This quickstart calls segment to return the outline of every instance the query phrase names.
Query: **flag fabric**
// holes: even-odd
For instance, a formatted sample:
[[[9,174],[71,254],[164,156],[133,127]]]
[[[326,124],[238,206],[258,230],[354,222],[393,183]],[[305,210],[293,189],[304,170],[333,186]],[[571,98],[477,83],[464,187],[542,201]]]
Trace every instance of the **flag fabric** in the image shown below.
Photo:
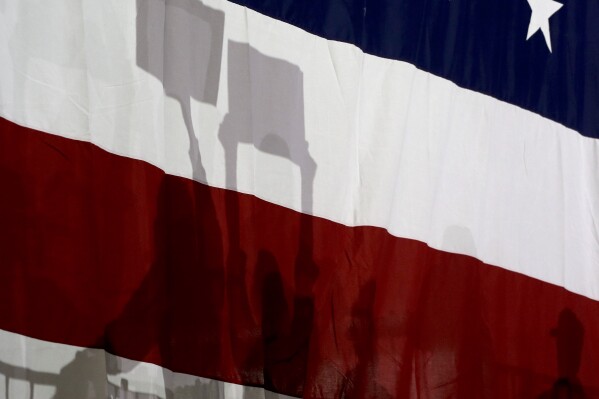
[[[314,3],[292,0],[88,0],[0,1],[0,378],[1,398],[285,398],[599,398],[599,26],[597,1],[509,0],[492,3],[480,0],[324,0]]]

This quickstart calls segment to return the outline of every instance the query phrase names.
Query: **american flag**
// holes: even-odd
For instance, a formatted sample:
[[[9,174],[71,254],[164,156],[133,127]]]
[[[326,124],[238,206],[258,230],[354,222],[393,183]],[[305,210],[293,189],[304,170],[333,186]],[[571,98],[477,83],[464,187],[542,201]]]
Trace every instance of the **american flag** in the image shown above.
[[[599,2],[539,0],[318,0],[103,0],[0,0],[0,398],[283,398],[599,398]]]

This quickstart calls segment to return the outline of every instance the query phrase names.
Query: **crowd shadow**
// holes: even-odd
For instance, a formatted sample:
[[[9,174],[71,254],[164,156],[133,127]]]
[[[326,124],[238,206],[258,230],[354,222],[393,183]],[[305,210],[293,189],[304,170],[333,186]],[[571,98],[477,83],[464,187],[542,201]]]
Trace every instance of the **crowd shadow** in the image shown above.
[[[139,359],[147,359],[176,370],[213,379],[207,382],[199,379],[179,387],[165,376],[166,396],[180,398],[222,397],[223,362],[230,356],[236,372],[242,380],[274,391],[302,395],[310,356],[310,341],[314,323],[314,289],[321,270],[314,257],[313,188],[317,166],[310,153],[305,131],[303,73],[297,65],[265,55],[247,43],[227,41],[228,111],[217,134],[225,156],[225,181],[224,206],[218,203],[209,187],[180,178],[165,175],[158,192],[154,233],[155,261],[149,265],[140,284],[118,317],[107,327],[105,336],[100,339],[107,351]],[[190,144],[188,151],[195,181],[208,181],[200,153],[199,129],[193,125],[192,100],[216,107],[223,54],[224,13],[194,0],[137,0],[137,65],[162,83],[166,95],[178,101]],[[234,190],[238,189],[239,149],[243,145],[286,160],[300,169],[300,213],[292,226],[294,264],[281,260],[280,247],[252,247],[251,234],[262,234],[258,225],[254,231],[245,230],[254,216]],[[106,382],[106,377],[129,371],[139,363],[134,361],[115,367],[102,351],[86,348],[56,374],[38,372],[0,362],[0,373],[9,379],[56,387],[55,399],[132,396],[138,399],[155,397],[130,390],[128,381],[122,378],[118,386]],[[456,353],[457,378],[451,382],[458,397],[475,397],[490,386],[487,371],[491,342],[481,307],[483,292],[473,291],[455,303],[467,309],[457,338],[448,344]],[[351,309],[352,327],[346,332],[353,345],[358,362],[347,373],[339,391],[341,397],[392,397],[376,380],[376,336],[373,310],[377,283],[373,280],[364,283]],[[588,398],[578,379],[585,329],[572,310],[564,308],[552,333],[556,343],[558,379],[539,399]],[[414,360],[428,339],[420,333],[444,328],[444,317],[433,295],[451,294],[450,285],[477,286],[476,282],[461,282],[449,276],[443,281],[425,277],[420,289],[423,295],[406,323],[407,344],[401,358]],[[71,54],[58,53],[47,46],[48,41],[64,39],[21,26],[20,35],[38,34],[27,39],[36,56],[67,67],[78,67],[81,60]],[[477,251],[470,231],[454,226],[444,237],[455,251],[474,255]],[[408,397],[415,361],[400,368],[396,396]],[[23,12],[43,13],[43,9],[24,6]],[[243,398],[254,399],[256,391],[246,390]],[[18,80],[16,95],[23,92],[24,81]],[[17,57],[27,56],[13,49]],[[81,7],[74,1],[68,7]],[[9,383],[4,396],[9,397]]]
[[[314,315],[314,287],[320,271],[313,254],[313,208],[313,187],[317,166],[309,151],[304,120],[303,73],[297,65],[263,54],[248,44],[229,41],[227,49],[229,113],[225,116],[218,133],[225,157],[225,182],[228,189],[221,198],[207,186],[166,174],[160,185],[156,199],[156,218],[152,227],[154,259],[151,265],[132,265],[131,275],[144,276],[118,316],[107,325],[104,336],[97,338],[107,352],[218,380],[232,376],[220,371],[232,369],[223,363],[232,357],[233,370],[244,381],[279,392],[301,394],[305,379]],[[189,140],[189,153],[194,181],[207,182],[198,139],[202,127],[193,124],[192,101],[217,106],[223,54],[224,14],[195,0],[137,0],[136,35],[136,65],[160,81],[166,95],[178,102]],[[295,215],[289,246],[295,253],[293,261],[281,261],[280,248],[254,246],[247,232],[248,220],[256,216],[242,206],[238,192],[238,151],[244,144],[260,152],[286,160],[300,170],[300,213]],[[106,375],[131,371],[139,362],[133,361],[113,372],[96,350],[83,350],[55,376],[45,375],[57,389],[55,398],[106,396]],[[27,38],[30,53],[15,53],[17,57],[36,57],[61,66],[84,69],[83,37],[75,33],[71,39],[83,50],[80,54],[52,52],[47,42],[65,40],[49,31],[47,37],[22,25],[20,33],[26,36],[36,32],[36,36]],[[222,383],[189,385],[180,395],[209,395]],[[80,3],[67,1],[65,13],[83,13]],[[128,383],[125,378],[114,391],[128,392]],[[24,12],[42,13],[43,9],[23,7]],[[245,394],[248,399],[256,394],[249,389]],[[164,386],[170,386],[165,375]]]

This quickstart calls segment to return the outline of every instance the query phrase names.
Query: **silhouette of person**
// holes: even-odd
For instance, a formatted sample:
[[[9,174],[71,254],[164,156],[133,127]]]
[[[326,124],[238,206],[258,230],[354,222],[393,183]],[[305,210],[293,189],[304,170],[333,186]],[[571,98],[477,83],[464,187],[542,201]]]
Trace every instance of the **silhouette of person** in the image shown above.
[[[376,284],[374,280],[368,280],[360,289],[358,297],[352,307],[352,321],[349,335],[353,343],[357,360],[355,367],[348,372],[343,382],[338,391],[340,397],[347,398],[369,398],[390,399],[392,395],[383,387],[377,383],[376,372],[376,333],[374,325],[373,310],[375,301],[376,289]]]
[[[186,179],[165,175],[158,196],[157,218],[153,229],[155,236],[155,260],[119,317],[106,328],[105,347],[110,353],[123,354],[134,359],[151,361],[176,371],[218,379],[222,358],[221,347],[224,299],[225,289],[221,233],[209,187]]]
[[[53,399],[72,399],[77,398],[98,399],[107,397],[107,386],[105,368],[105,355],[102,350],[86,349],[76,353],[75,358],[61,369],[57,381],[57,388]]]
[[[224,314],[225,276],[221,231],[210,188],[187,179],[165,175],[159,190],[156,221],[153,228],[155,257],[140,285],[118,318],[107,327],[104,342],[110,352],[136,359],[152,361],[166,367],[175,367],[177,371],[213,378],[221,377],[222,346],[220,342]],[[215,106],[217,100],[224,26],[224,13],[192,0],[137,0],[136,32],[137,36],[136,56],[138,66],[161,81],[165,93],[179,102],[190,143],[189,150],[194,180],[205,182],[206,178],[192,121],[191,99]]]
[[[550,390],[541,394],[538,399],[585,399],[586,395],[577,377],[580,367],[582,350],[584,338],[584,327],[576,315],[571,309],[565,308],[559,313],[557,327],[551,330],[551,334],[555,339],[556,343],[558,379],[555,382]]]
[[[228,67],[229,111],[221,124],[218,136],[225,153],[226,172],[226,187],[232,190],[237,190],[238,149],[241,144],[250,144],[258,151],[287,159],[299,168],[301,176],[301,212],[297,231],[298,245],[295,264],[278,264],[274,254],[279,248],[264,248],[258,252],[254,276],[262,303],[262,320],[254,320],[250,307],[250,296],[247,291],[247,271],[252,269],[246,264],[248,257],[242,244],[240,219],[247,216],[240,213],[237,192],[227,191],[225,195],[228,250],[227,255],[227,293],[230,317],[235,321],[230,332],[233,355],[242,372],[250,374],[246,377],[274,390],[301,395],[303,387],[313,321],[313,287],[319,272],[313,258],[312,218],[304,214],[312,214],[313,188],[316,165],[308,149],[304,119],[303,73],[298,66],[283,60],[267,56],[245,43],[228,41]],[[246,329],[254,325],[262,329],[262,338],[248,333],[242,336],[235,329],[241,327]],[[284,285],[281,270],[293,271],[293,280]],[[287,304],[285,288],[293,290],[292,302]],[[250,372],[261,368],[262,373]]]

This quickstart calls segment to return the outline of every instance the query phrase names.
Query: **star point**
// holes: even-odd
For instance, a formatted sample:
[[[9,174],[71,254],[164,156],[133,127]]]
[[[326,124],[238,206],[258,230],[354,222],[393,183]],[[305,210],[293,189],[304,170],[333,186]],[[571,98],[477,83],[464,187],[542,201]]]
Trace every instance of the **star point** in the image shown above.
[[[564,5],[553,0],[527,0],[532,12],[526,40],[540,30],[541,30],[548,48],[551,53],[552,51],[549,23],[549,18],[554,15],[557,11],[563,7]]]

